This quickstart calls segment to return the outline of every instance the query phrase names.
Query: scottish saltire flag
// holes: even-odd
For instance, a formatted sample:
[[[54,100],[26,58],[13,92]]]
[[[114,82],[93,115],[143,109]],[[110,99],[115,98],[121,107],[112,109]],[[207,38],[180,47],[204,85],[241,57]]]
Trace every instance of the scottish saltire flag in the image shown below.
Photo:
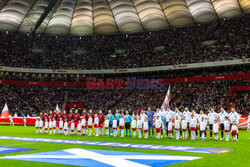
[[[46,152],[19,155],[0,157],[0,159],[8,159],[29,161],[47,163],[52,163],[57,164],[77,166],[94,167],[161,167],[174,164],[193,160],[197,160],[202,157],[187,156],[175,155],[153,154],[147,153],[125,152],[118,151],[98,150],[87,149],[77,148],[73,148],[71,149],[61,150]]]
[[[8,118],[9,114],[9,110],[6,102],[5,104],[1,114],[0,118]]]
[[[4,154],[17,152],[28,151],[33,150],[37,150],[35,149],[25,148],[15,147],[1,146],[0,147],[0,154]]]
[[[202,153],[215,154],[219,154],[227,152],[233,151],[233,149],[217,148],[198,147],[194,147],[166,145],[145,144],[135,144],[129,143],[109,142],[92,141],[80,140],[71,140],[59,139],[39,138],[21,137],[1,136],[0,135],[0,140],[26,141],[49,143],[56,143],[69,144],[82,145],[101,146],[111,147],[124,148],[132,148],[143,149],[162,150],[176,151],[187,152]]]
[[[171,85],[170,84],[165,98],[163,103],[161,107],[161,111],[166,111],[169,106],[170,98]]]

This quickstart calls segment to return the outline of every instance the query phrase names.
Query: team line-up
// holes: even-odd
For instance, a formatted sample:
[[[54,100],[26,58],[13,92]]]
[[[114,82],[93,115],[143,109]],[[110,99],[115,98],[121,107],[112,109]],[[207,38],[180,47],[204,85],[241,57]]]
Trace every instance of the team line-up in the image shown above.
[[[128,111],[121,114],[117,109],[115,115],[112,114],[111,110],[108,110],[108,114],[104,116],[101,110],[95,114],[90,109],[88,114],[84,109],[81,119],[77,109],[75,111],[75,115],[71,109],[69,114],[55,111],[48,113],[40,113],[40,116],[36,118],[35,126],[37,130],[36,133],[55,134],[57,133],[66,135],[70,134],[75,135],[78,131],[78,135],[99,136],[99,135],[114,136],[118,136],[118,129],[120,133],[119,136],[123,138],[126,133],[126,136],[131,136],[131,128],[133,133],[132,136],[137,138],[137,130],[139,138],[148,138],[151,131],[154,138],[154,129],[156,132],[156,138],[158,139],[163,138],[163,134],[166,133],[165,138],[173,138],[186,140],[188,138],[192,140],[198,139],[207,140],[207,130],[210,131],[210,141],[214,136],[214,140],[218,140],[218,134],[221,129],[221,140],[224,140],[224,132],[226,141],[229,141],[229,133],[231,132],[233,141],[238,141],[238,128],[239,116],[233,107],[230,113],[228,113],[221,107],[220,113],[216,113],[212,107],[208,114],[206,114],[201,110],[199,114],[193,110],[190,112],[187,107],[182,113],[177,107],[174,112],[169,108],[165,111],[160,111],[158,108],[155,113],[149,106],[148,111],[140,110],[135,114],[130,115]],[[198,137],[198,129],[200,132],[200,137]],[[189,137],[187,134],[189,131]],[[125,133],[124,128],[127,132]]]

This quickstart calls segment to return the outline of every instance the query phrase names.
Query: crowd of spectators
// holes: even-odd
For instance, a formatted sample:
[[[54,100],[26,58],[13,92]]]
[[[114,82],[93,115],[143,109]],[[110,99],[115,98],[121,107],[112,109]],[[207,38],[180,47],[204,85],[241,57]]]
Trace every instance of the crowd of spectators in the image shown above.
[[[109,69],[130,68],[168,65],[194,63],[212,61],[229,60],[237,58],[249,58],[249,36],[248,32],[250,16],[246,16],[229,20],[218,20],[211,24],[199,25],[192,27],[182,28],[156,32],[147,32],[139,34],[120,34],[104,36],[98,35],[82,37],[68,36],[47,36],[43,34],[37,34],[36,36],[13,33],[15,34],[7,33],[0,34],[0,65],[5,66],[31,68],[62,69]],[[215,40],[215,44],[205,44],[201,42]]]
[[[43,34],[39,34],[32,36],[28,34],[6,33],[0,34],[0,66],[31,68],[56,69],[112,69],[144,67],[205,62],[212,61],[229,60],[237,58],[249,58],[249,26],[250,20],[248,15],[243,17],[227,20],[218,20],[210,24],[202,25],[197,25],[193,27],[184,28],[155,32],[147,32],[139,34],[121,34],[105,36],[96,35],[84,37],[64,36],[47,36]],[[11,113],[37,114],[41,111],[45,111],[54,110],[57,103],[61,109],[64,103],[82,103],[84,108],[97,110],[102,109],[105,113],[109,109],[115,110],[116,109],[133,111],[150,106],[153,108],[161,107],[165,95],[169,84],[164,84],[162,89],[125,89],[91,90],[84,87],[65,87],[43,86],[0,85],[0,108],[7,102]],[[187,106],[198,111],[202,109],[206,111],[211,107],[218,109],[221,105],[227,109],[233,106],[241,113],[249,112],[249,92],[239,92],[234,96],[227,94],[231,87],[236,86],[249,86],[249,81],[243,80],[227,80],[225,81],[216,81],[176,83],[171,83],[171,100],[170,104],[172,108],[177,107],[182,110]],[[234,74],[249,73],[249,65],[243,66],[233,66],[201,69],[179,70],[162,72],[130,74],[112,74],[94,75],[94,77],[101,78],[117,78],[124,79],[127,77],[133,77],[150,79],[155,78],[174,78],[200,76]],[[73,81],[75,82],[84,81],[91,75],[42,74],[32,73],[0,72],[0,80],[52,81]]]
[[[133,112],[146,107],[150,106],[155,109],[160,108],[164,99],[169,84],[165,84],[162,89],[119,89],[101,90],[103,89],[94,90],[86,89],[86,87],[64,87],[42,86],[1,85],[0,89],[2,97],[0,100],[0,107],[3,107],[4,103],[7,102],[11,113],[19,112],[23,113],[36,114],[42,111],[54,110],[57,104],[62,110],[63,103],[76,104],[82,103],[85,109],[92,109],[96,111],[100,109],[105,112],[109,109],[115,110],[117,108],[123,111],[128,110]],[[249,82],[245,80],[223,80],[217,81],[174,83],[171,84],[171,100],[170,105],[172,108],[177,107],[182,111],[186,105],[187,106],[198,111],[202,109],[207,112],[211,107],[218,109],[222,106],[228,109],[233,106],[240,112],[243,113],[249,112],[249,92],[244,92],[234,96],[229,95],[228,93],[231,87],[236,86],[249,86]]]
[[[234,106],[237,106],[239,112],[245,115],[249,115],[248,114],[250,110],[250,101],[249,94],[250,92],[248,91],[244,91],[240,92],[237,92],[235,96],[233,97],[232,98],[232,103],[236,105]]]
[[[33,86],[11,85],[1,85],[0,89],[1,95],[0,102],[1,106],[7,103],[9,107],[11,113],[16,113],[31,114],[36,114],[40,112],[41,111],[45,111],[54,110],[57,104],[61,107],[61,106],[64,101],[65,92],[65,88],[63,87],[56,87],[48,86],[50,87],[40,86]]]

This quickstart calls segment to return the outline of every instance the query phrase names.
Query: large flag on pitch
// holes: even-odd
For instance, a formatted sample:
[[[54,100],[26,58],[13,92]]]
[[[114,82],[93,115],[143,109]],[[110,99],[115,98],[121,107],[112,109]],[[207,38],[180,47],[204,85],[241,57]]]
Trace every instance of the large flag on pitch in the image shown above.
[[[161,107],[161,111],[166,111],[169,106],[170,98],[170,93],[171,87],[170,84],[165,98],[163,103]]]
[[[6,102],[5,104],[1,114],[0,118],[8,118],[9,114],[9,112],[8,107]]]

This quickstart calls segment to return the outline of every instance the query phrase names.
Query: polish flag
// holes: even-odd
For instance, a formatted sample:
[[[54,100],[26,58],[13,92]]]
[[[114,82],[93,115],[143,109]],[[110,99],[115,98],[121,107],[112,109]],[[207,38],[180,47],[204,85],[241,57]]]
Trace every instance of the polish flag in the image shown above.
[[[1,114],[0,118],[8,118],[9,114],[9,112],[8,107],[6,102],[5,104]]]

